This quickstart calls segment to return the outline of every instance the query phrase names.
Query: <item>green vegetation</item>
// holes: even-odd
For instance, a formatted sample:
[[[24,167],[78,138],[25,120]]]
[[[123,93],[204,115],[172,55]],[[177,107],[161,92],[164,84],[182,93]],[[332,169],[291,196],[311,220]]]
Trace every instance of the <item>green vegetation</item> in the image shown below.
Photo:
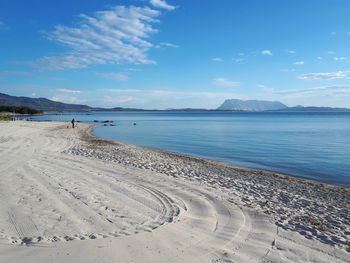
[[[6,115],[0,115],[0,121],[7,121],[11,120],[11,117]]]
[[[29,115],[35,114],[39,114],[43,113],[42,111],[38,110],[23,106],[12,106],[0,105],[0,112],[9,112],[19,114],[31,114]]]

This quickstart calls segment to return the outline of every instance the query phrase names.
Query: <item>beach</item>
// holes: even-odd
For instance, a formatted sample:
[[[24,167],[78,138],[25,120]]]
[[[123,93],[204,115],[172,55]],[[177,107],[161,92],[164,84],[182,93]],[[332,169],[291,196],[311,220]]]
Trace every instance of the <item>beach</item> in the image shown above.
[[[18,121],[0,123],[0,262],[191,262],[350,262],[350,189],[305,180],[271,172],[235,167],[218,162],[122,143],[99,139],[90,134],[95,125],[79,123],[75,129],[67,128],[67,123]]]

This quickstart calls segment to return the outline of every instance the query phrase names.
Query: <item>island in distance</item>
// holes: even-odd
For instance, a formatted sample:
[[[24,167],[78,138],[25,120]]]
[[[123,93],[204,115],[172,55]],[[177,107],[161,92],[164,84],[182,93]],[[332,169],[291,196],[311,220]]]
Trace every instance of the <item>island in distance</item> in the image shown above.
[[[300,106],[300,105],[293,107],[289,107],[282,103],[278,101],[251,100],[227,99],[222,105],[217,108],[217,110],[224,111],[238,111],[259,112],[263,111],[286,112],[350,112],[350,109],[346,108],[319,107],[311,106]]]
[[[221,106],[216,109],[219,110],[228,110],[249,111],[257,111],[276,110],[287,109],[288,107],[284,104],[278,101],[274,101],[252,100],[246,100],[232,99],[228,99],[224,101],[224,102]]]
[[[35,98],[11,96],[11,95],[0,93],[0,105],[13,106],[26,106],[38,110],[48,112],[81,112],[104,111],[111,111],[115,112],[120,111],[174,111],[178,112],[211,111],[234,111],[257,112],[269,111],[288,112],[350,112],[350,109],[344,108],[318,107],[305,107],[303,106],[289,107],[278,101],[251,100],[229,99],[225,100],[223,104],[216,109],[200,109],[190,108],[174,109],[160,110],[154,109],[150,110],[131,108],[113,107],[115,108],[105,108],[93,107],[86,105],[70,104],[54,101],[44,98]]]

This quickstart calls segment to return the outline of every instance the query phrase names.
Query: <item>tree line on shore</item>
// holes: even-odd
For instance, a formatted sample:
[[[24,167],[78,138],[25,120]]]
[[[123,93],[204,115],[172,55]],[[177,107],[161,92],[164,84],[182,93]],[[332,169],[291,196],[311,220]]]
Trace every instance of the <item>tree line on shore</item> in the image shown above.
[[[16,106],[0,105],[0,112],[9,112],[19,114],[40,114],[44,112],[39,110],[38,110],[24,106]]]

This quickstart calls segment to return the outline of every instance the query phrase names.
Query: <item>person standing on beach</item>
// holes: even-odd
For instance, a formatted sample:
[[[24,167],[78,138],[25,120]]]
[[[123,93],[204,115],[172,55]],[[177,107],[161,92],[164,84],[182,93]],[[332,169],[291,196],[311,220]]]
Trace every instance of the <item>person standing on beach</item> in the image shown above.
[[[72,124],[72,128],[75,128],[75,119],[73,118],[71,122]]]

